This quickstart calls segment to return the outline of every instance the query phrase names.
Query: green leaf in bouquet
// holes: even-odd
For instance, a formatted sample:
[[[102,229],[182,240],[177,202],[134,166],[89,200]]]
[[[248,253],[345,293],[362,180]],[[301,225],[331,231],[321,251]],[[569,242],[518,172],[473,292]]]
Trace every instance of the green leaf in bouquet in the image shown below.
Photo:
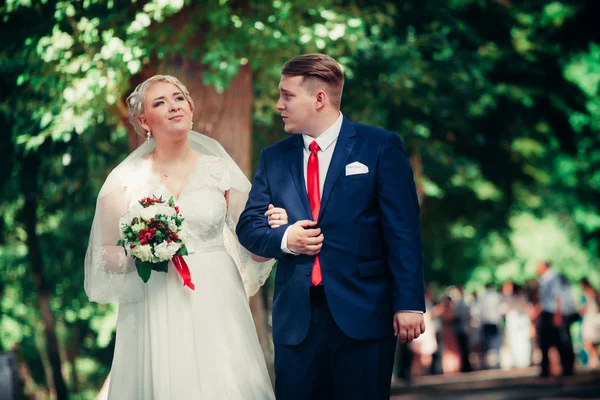
[[[138,274],[145,283],[148,281],[151,275],[152,267],[152,263],[149,262],[145,262],[137,258],[136,257],[135,265],[136,263],[136,267]]]
[[[156,263],[152,264],[152,269],[159,272],[168,272],[168,261],[163,261],[165,262]]]
[[[179,249],[175,255],[176,256],[187,256],[188,254],[188,253],[187,249],[185,245],[182,245]]]

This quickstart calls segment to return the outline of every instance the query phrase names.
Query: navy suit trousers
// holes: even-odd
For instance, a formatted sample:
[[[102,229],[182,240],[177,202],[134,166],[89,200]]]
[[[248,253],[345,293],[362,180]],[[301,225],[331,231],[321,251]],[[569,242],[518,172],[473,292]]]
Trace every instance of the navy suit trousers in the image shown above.
[[[294,346],[275,344],[276,399],[281,400],[390,400],[390,383],[397,337],[392,336],[375,340],[355,340],[344,334],[337,325],[331,315],[323,287],[310,288],[311,314],[311,324],[306,338],[299,344]]]

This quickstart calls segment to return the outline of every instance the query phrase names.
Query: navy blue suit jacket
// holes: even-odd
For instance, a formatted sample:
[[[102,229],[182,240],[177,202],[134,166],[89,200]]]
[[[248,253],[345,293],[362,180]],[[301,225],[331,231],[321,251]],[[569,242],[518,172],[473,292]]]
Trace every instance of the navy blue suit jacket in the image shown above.
[[[342,331],[351,338],[363,340],[382,338],[391,335],[393,328],[393,312],[401,310],[425,311],[422,251],[419,218],[419,208],[412,171],[403,145],[398,135],[370,126],[354,123],[344,118],[324,184],[318,222],[325,239],[319,256],[327,300],[332,316]],[[303,255],[289,255],[281,251],[282,236],[289,225],[271,229],[264,214],[271,203],[287,210],[290,225],[299,220],[312,220],[304,176],[303,140],[301,135],[296,134],[263,150],[246,207],[237,226],[237,234],[242,245],[255,254],[278,259],[273,306],[273,339],[276,344],[297,345],[304,339],[310,326],[310,301],[309,296],[310,278],[314,257]],[[345,166],[356,161],[368,166],[368,173],[345,176]]]

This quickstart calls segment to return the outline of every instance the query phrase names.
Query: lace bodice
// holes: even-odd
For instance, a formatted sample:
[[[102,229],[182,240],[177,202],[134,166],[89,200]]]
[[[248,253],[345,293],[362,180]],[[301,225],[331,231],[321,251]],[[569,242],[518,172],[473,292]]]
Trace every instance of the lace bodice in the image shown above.
[[[195,169],[176,202],[185,220],[187,231],[187,238],[185,242],[189,253],[223,247],[223,229],[227,221],[227,203],[225,197],[225,192],[229,187],[229,172],[226,164],[221,158],[203,155],[198,159]],[[156,174],[148,173],[148,184],[141,186],[135,190],[130,191],[130,198],[132,202],[145,196],[163,196],[164,200],[172,196],[168,189],[161,183],[160,176]]]
[[[274,260],[266,262],[253,261],[252,254],[241,246],[235,233],[236,224],[248,198],[251,183],[218,142],[192,131],[188,135],[191,148],[198,153],[198,160],[188,181],[175,201],[185,219],[186,233],[185,243],[190,255],[206,251],[225,250],[237,266],[248,297],[254,295],[269,276]],[[154,149],[153,141],[143,144],[111,171],[99,193],[85,261],[85,290],[90,300],[101,303],[113,302],[130,303],[144,300],[145,285],[135,271],[136,267],[133,258],[125,256],[124,249],[116,244],[120,238],[119,221],[131,205],[147,196],[162,196],[167,199],[173,196],[161,181],[161,175],[153,172],[152,163],[148,158]],[[229,201],[224,197],[227,191]]]

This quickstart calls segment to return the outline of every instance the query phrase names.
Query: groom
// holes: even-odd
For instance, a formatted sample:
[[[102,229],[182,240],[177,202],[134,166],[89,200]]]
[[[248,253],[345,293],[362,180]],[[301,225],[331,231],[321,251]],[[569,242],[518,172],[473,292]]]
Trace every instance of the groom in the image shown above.
[[[287,132],[294,135],[263,150],[246,207],[236,227],[240,242],[254,254],[279,259],[275,280],[273,315],[273,336],[275,348],[276,397],[281,400],[354,399],[389,399],[391,377],[397,334],[403,342],[411,341],[424,332],[424,287],[418,205],[412,171],[402,142],[396,134],[350,121],[341,114],[340,107],[344,78],[342,69],[335,60],[321,53],[297,56],[283,66],[277,105]],[[278,216],[267,209],[271,203],[287,210],[291,223],[271,230],[265,213],[271,221]]]

